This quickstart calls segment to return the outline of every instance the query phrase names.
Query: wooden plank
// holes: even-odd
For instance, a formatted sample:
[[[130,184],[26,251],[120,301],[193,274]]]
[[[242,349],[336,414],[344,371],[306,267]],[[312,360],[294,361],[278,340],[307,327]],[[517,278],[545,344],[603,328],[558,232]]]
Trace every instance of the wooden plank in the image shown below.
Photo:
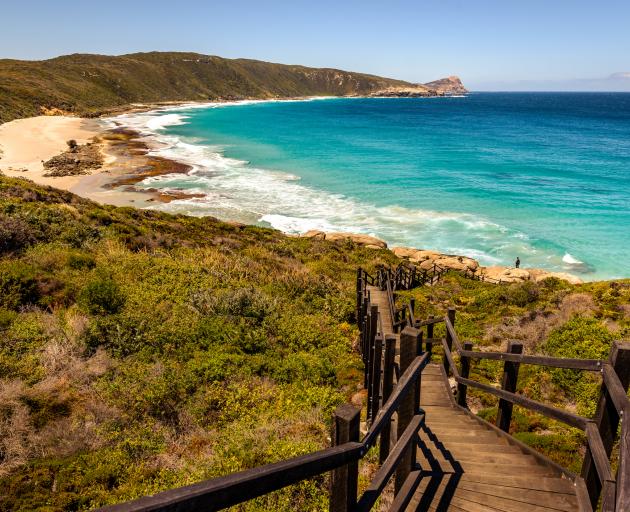
[[[569,512],[575,512],[578,506],[576,497],[574,493],[560,493],[549,491],[544,491],[526,488],[518,488],[486,483],[472,482],[468,480],[460,480],[458,483],[458,488],[490,495],[512,499],[516,501],[531,503]]]
[[[476,359],[484,359],[515,362],[519,363],[568,369],[575,369],[598,372],[602,370],[603,361],[594,359],[564,358],[558,358],[545,356],[518,354],[510,354],[502,352],[483,352],[468,350],[461,350],[460,356]]]
[[[478,472],[467,472],[461,476],[461,481],[474,482],[514,488],[546,491],[567,494],[575,494],[575,486],[570,480],[560,477],[535,477],[524,475],[504,474],[506,475],[489,475]]]
[[[354,460],[346,465],[338,467],[331,472],[330,485],[330,512],[346,512],[354,507],[357,501],[358,477],[358,461]],[[334,416],[332,438],[333,446],[339,446],[349,442],[358,442],[360,434],[360,417],[361,409],[348,404],[342,404],[336,410]]]
[[[565,423],[569,425],[583,430],[589,421],[588,419],[565,411],[548,406],[539,402],[520,395],[495,388],[491,386],[467,379],[456,376],[455,378],[457,382],[465,383],[469,386],[476,388],[504,399],[511,402]]]
[[[416,357],[411,365],[403,375],[389,399],[383,406],[374,420],[370,429],[362,441],[367,448],[371,447],[387,421],[388,422],[406,393],[408,393],[415,383],[418,375],[426,364],[429,358],[429,354],[425,352],[424,356]]]
[[[435,477],[421,480],[413,504],[420,510],[435,507],[435,510],[450,510],[454,506],[467,511],[497,510],[503,512],[547,512],[556,511],[571,512],[575,510],[576,502],[575,497],[566,494],[546,493],[529,495],[510,492],[510,488],[506,488],[508,495],[499,495],[500,486],[494,487],[495,491],[485,492],[479,489],[471,489],[465,488],[459,475],[454,475],[447,479],[439,479]]]
[[[424,415],[415,415],[412,419],[403,433],[399,438],[394,448],[385,462],[377,471],[368,487],[364,492],[358,502],[355,510],[360,511],[369,511],[376,501],[387,484],[392,475],[403,462],[412,440],[416,435],[424,420]]]

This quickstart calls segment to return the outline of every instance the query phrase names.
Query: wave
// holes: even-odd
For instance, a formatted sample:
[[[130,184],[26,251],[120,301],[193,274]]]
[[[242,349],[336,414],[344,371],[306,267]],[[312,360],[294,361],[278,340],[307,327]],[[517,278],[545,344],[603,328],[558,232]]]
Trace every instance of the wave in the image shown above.
[[[136,185],[142,188],[156,188],[167,191],[182,191],[201,196],[174,200],[169,203],[157,204],[151,208],[177,213],[199,216],[210,216],[273,227],[287,233],[299,234],[309,230],[342,231],[369,234],[384,239],[390,244],[435,249],[445,253],[470,255],[486,265],[507,264],[518,255],[527,266],[560,267],[563,262],[557,253],[541,253],[525,233],[509,229],[482,216],[463,213],[415,209],[396,205],[380,206],[346,196],[304,185],[297,174],[256,167],[243,160],[226,157],[221,147],[202,145],[191,140],[164,133],[166,127],[188,123],[186,109],[179,107],[176,113],[173,109],[121,115],[110,119],[110,123],[134,129],[141,133],[149,143],[150,154],[189,164],[192,170],[185,174],[170,174],[150,177]],[[209,108],[241,105],[246,102],[205,104]]]
[[[581,261],[577,259],[570,254],[566,252],[562,259],[563,262],[570,265],[582,265],[585,264]]]

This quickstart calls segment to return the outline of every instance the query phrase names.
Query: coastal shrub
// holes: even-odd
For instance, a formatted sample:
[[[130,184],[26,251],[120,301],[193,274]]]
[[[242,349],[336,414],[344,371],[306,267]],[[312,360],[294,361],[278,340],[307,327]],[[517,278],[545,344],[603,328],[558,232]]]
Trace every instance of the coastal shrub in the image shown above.
[[[84,309],[91,314],[95,315],[114,314],[118,312],[125,302],[124,298],[116,282],[110,276],[100,275],[88,283],[81,291],[78,298],[79,302]]]
[[[18,310],[20,307],[37,303],[39,296],[36,275],[32,268],[22,263],[6,261],[0,262],[0,307],[12,310]]]
[[[18,252],[35,243],[36,238],[30,225],[22,219],[18,217],[13,217],[0,213],[0,254]]]
[[[67,255],[67,265],[71,268],[75,270],[90,270],[96,266],[96,262],[94,258],[91,254],[83,253],[73,252]]]
[[[598,319],[576,315],[560,327],[552,331],[543,347],[546,352],[550,355],[558,357],[596,359],[606,359],[610,350],[614,338],[612,334]],[[583,371],[555,369],[550,370],[553,380],[564,392],[568,398],[577,401],[580,414],[590,416],[594,413],[600,381],[600,377]]]

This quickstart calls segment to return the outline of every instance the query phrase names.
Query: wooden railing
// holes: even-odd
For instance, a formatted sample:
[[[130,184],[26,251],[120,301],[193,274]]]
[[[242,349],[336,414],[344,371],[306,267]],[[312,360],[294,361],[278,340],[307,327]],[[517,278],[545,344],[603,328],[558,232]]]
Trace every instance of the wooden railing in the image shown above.
[[[455,309],[449,309],[447,316],[423,320],[410,320],[409,324],[418,329],[426,328],[426,339],[427,351],[432,352],[434,345],[441,346],[446,376],[452,375],[457,384],[456,399],[458,405],[467,409],[467,388],[471,387],[499,398],[496,425],[505,432],[509,432],[513,405],[518,405],[584,431],[587,439],[586,451],[580,476],[574,475],[575,479],[581,479],[588,494],[584,499],[594,510],[601,499],[601,509],[605,512],[630,512],[630,403],[627,392],[630,381],[630,343],[614,343],[608,360],[574,359],[522,354],[522,344],[513,342],[508,344],[507,352],[487,352],[473,351],[471,342],[462,344],[455,329]],[[596,372],[602,374],[602,383],[595,418],[586,418],[526,397],[516,392],[520,364],[530,364],[556,368]],[[504,361],[501,389],[470,379],[470,359]],[[618,470],[615,477],[611,468],[610,459],[613,446],[619,440]],[[445,325],[446,335],[442,338],[433,338],[433,327],[441,322]],[[454,354],[459,355],[459,368],[455,363]],[[620,421],[622,433],[618,436]]]

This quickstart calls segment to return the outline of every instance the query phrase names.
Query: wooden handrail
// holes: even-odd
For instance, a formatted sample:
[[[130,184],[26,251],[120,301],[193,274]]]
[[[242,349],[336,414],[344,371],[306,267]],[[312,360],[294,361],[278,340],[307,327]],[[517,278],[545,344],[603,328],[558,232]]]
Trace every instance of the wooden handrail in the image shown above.
[[[421,356],[417,356],[400,378],[394,391],[387,401],[382,407],[375,418],[369,430],[361,442],[368,448],[375,444],[376,439],[383,428],[387,424],[391,418],[403,397],[417,381],[418,377],[430,359],[430,354],[425,353]]]
[[[425,419],[424,413],[415,415],[403,434],[398,440],[393,451],[389,455],[385,462],[381,466],[376,473],[371,483],[365,491],[359,501],[355,510],[358,512],[367,512],[371,509],[390,479],[409,445],[417,434]]]
[[[143,497],[132,501],[100,508],[99,512],[179,512],[187,510],[217,511],[277,490],[300,481],[320,474],[358,459],[366,452],[362,443],[346,443],[346,444],[329,448],[305,455],[252,469]]]
[[[519,354],[514,354],[503,352],[484,352],[468,350],[457,351],[461,357],[469,357],[475,359],[485,359],[494,360],[515,362],[519,363],[553,367],[557,368],[582,370],[600,372],[605,365],[603,361],[594,359],[575,359]]]
[[[630,402],[626,393],[616,373],[610,364],[606,363],[603,366],[603,379],[607,390],[618,413],[620,413],[626,409]],[[625,417],[624,420],[628,421]]]
[[[563,410],[548,406],[540,402],[528,398],[524,396],[499,389],[473,380],[455,376],[455,380],[459,383],[479,389],[515,404],[543,414],[584,431],[589,419]]]

